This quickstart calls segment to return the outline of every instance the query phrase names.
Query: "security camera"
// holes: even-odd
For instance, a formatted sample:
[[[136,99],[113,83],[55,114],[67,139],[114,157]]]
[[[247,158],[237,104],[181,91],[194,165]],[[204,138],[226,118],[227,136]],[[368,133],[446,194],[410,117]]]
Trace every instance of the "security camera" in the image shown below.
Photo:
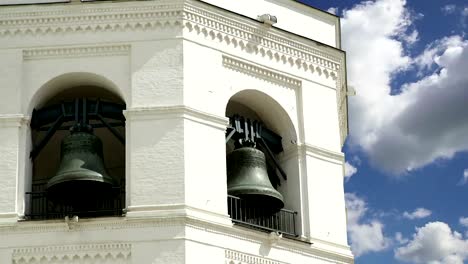
[[[270,26],[276,23],[277,23],[277,17],[269,14],[264,14],[259,16],[258,15],[258,20],[263,23],[266,24],[270,25]]]

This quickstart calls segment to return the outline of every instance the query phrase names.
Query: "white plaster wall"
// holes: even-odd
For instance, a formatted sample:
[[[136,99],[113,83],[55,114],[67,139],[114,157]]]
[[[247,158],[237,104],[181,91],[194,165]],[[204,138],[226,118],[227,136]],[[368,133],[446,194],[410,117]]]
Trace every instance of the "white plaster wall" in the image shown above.
[[[169,40],[150,41],[132,44],[131,69],[131,78],[132,82],[131,87],[131,100],[128,107],[146,107],[158,105],[180,105],[183,101],[183,66],[182,41],[175,39]]]
[[[279,0],[240,0],[234,1],[212,0],[203,0],[203,1],[255,19],[260,15],[265,14],[270,14],[276,16],[278,21],[274,26],[285,30],[308,38],[317,40],[326,44],[337,47],[336,32],[335,32],[338,19],[333,15],[324,13],[302,4],[297,3],[293,1]]]
[[[0,50],[1,65],[0,70],[0,82],[2,101],[9,102],[0,104],[0,114],[6,114],[17,113],[21,110],[19,108],[21,104],[20,92],[20,88],[22,85],[22,51],[18,49],[16,50]]]
[[[139,120],[133,117],[131,112],[127,112],[127,120],[126,124],[127,138],[127,173],[128,207],[131,212],[135,207],[180,204],[184,203],[185,189],[184,175],[185,171],[184,153],[184,122],[182,118],[158,117],[155,115]]]
[[[225,145],[225,129],[219,127],[214,128],[208,124],[204,124],[193,120],[186,120],[184,123],[184,140],[185,188],[185,204],[194,207],[213,212],[226,215],[227,211],[227,199]]]
[[[346,245],[347,241],[346,228],[346,221],[345,202],[344,198],[342,161],[337,161],[308,151],[307,158],[308,192],[309,202],[309,217],[311,237],[326,241],[332,242],[337,244]]]
[[[341,152],[341,146],[339,130],[336,94],[336,90],[326,86],[311,82],[303,82],[304,86],[302,90],[304,123],[305,143],[335,152]]]

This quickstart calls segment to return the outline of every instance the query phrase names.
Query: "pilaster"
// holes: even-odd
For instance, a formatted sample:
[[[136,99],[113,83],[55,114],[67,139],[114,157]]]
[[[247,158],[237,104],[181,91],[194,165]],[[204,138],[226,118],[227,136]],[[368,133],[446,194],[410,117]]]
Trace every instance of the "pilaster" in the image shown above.
[[[13,114],[11,115],[0,115],[0,141],[2,145],[0,153],[0,186],[2,186],[2,192],[0,192],[0,224],[5,224],[17,221],[18,216],[17,193],[21,191],[17,187],[24,182],[20,177],[24,172],[24,164],[23,160],[25,151],[22,134],[24,125],[28,123],[23,115],[17,114]]]

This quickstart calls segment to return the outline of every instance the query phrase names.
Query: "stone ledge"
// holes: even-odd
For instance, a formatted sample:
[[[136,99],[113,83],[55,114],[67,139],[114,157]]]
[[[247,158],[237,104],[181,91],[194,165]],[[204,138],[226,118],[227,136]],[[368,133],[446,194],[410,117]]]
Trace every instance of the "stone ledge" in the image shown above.
[[[224,131],[229,123],[228,118],[224,117],[217,116],[212,114],[197,110],[193,108],[187,106],[181,105],[177,105],[173,106],[165,106],[143,107],[137,107],[128,109],[123,112],[128,121],[135,120],[148,120],[169,119],[173,119],[182,118],[213,127]]]

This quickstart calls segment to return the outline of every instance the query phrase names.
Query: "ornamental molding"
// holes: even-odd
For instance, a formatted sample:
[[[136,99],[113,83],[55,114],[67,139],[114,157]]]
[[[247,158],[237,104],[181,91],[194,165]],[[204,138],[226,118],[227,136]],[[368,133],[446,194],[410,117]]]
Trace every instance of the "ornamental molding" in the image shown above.
[[[127,120],[142,120],[173,119],[182,118],[213,127],[224,131],[229,123],[229,119],[225,117],[222,117],[201,111],[187,106],[181,105],[177,105],[173,106],[165,106],[143,107],[137,107],[131,108],[124,110],[124,114]]]
[[[82,4],[76,5],[68,5],[63,9],[63,5],[45,6],[1,8],[0,13],[0,36],[9,36],[48,35],[71,33],[93,33],[107,31],[122,31],[144,29],[144,30],[165,27],[181,27],[180,21],[182,17],[182,1],[148,1],[148,3],[134,3],[104,4],[98,3],[91,5]]]
[[[37,221],[27,221],[21,222],[8,226],[0,226],[0,236],[5,237],[9,235],[14,235],[23,234],[28,235],[36,233],[59,233],[111,230],[123,230],[145,228],[164,228],[167,232],[168,228],[179,234],[183,228],[192,228],[201,231],[220,236],[219,239],[230,239],[247,241],[259,244],[266,243],[270,243],[269,234],[262,232],[249,229],[234,225],[226,225],[218,222],[208,221],[199,217],[185,216],[172,216],[168,215],[164,217],[152,217],[148,216],[141,218],[118,217],[106,218],[81,219],[75,224],[73,229],[69,229],[67,225],[64,221],[55,220]],[[340,253],[343,250],[341,245],[330,244],[323,248],[319,244],[311,245],[305,241],[301,241],[293,239],[282,238],[273,246],[280,250],[301,255],[305,257],[324,260],[334,263],[352,263],[353,259],[351,255],[344,255]],[[34,256],[42,256],[47,255],[45,252],[63,251],[56,246],[51,246],[49,247],[40,247],[15,249],[15,252],[20,252],[14,256],[19,256],[18,260],[23,256],[35,255],[32,252],[38,249],[40,253]],[[186,240],[200,241],[196,237],[185,237]],[[31,256],[31,261],[37,261],[41,259],[36,257]],[[79,244],[71,247],[80,248]],[[26,263],[41,263],[39,262],[23,262]],[[329,250],[336,247],[336,251]],[[66,261],[61,263],[75,263]],[[114,245],[122,245],[122,243],[118,243]],[[108,244],[97,244],[98,246]],[[89,245],[88,246],[95,247],[95,245]],[[26,261],[30,257],[23,259]],[[192,232],[186,232],[188,235]]]
[[[226,264],[287,264],[287,262],[283,262],[277,261],[262,257],[244,253],[237,251],[230,250],[226,249],[225,254]]]
[[[27,49],[23,50],[23,59],[26,60],[51,59],[62,58],[85,57],[108,56],[129,55],[130,51],[130,45],[126,44],[119,45],[108,45],[86,46],[62,47],[45,48],[33,49]]]
[[[288,160],[286,159],[301,157],[299,156],[303,155],[311,156],[323,159],[329,161],[336,162],[339,164],[343,164],[345,159],[344,153],[333,151],[306,143],[301,144],[292,144],[285,148],[283,152],[280,157],[283,160]]]
[[[63,245],[40,247],[33,247],[14,249],[12,256],[13,264],[23,264],[56,263],[70,264],[93,263],[100,263],[104,262],[109,263],[130,263],[131,259],[131,244],[123,243],[109,243],[105,244],[93,244],[71,245]]]
[[[318,147],[310,144],[304,143],[306,144],[297,145],[297,147],[300,151],[304,151],[305,155],[312,156],[323,159],[330,160],[336,162],[338,162],[338,164],[342,164],[344,162],[345,158],[343,153],[332,151],[324,148]]]
[[[27,125],[29,125],[30,120],[30,116],[28,116],[21,114],[0,114],[0,127],[19,127]]]
[[[286,75],[268,69],[263,67],[257,66],[253,64],[227,56],[222,55],[222,60],[223,66],[229,69],[243,73],[252,76],[280,85],[292,88],[300,88],[302,85],[302,81],[298,79],[290,77]]]
[[[253,243],[266,244],[274,247],[277,249],[296,254],[309,258],[325,261],[325,263],[332,263],[347,264],[354,263],[353,257],[348,247],[347,247],[329,242],[326,248],[319,245],[311,245],[311,243],[307,241],[296,239],[289,239],[281,238],[273,245],[271,243],[271,239],[269,234],[261,231],[255,231],[249,228],[246,228],[235,225],[231,227],[222,226],[204,221],[194,220],[187,222],[187,226],[199,230],[219,235],[223,237],[237,239]],[[342,254],[343,250],[348,251],[350,255]],[[236,264],[243,264],[251,262],[233,262]],[[263,262],[252,262],[256,264],[263,264]],[[331,250],[331,248],[336,248],[336,251]],[[255,256],[253,255],[244,254],[247,256]],[[232,263],[227,261],[226,264],[230,264]],[[285,262],[277,262],[281,264]]]

